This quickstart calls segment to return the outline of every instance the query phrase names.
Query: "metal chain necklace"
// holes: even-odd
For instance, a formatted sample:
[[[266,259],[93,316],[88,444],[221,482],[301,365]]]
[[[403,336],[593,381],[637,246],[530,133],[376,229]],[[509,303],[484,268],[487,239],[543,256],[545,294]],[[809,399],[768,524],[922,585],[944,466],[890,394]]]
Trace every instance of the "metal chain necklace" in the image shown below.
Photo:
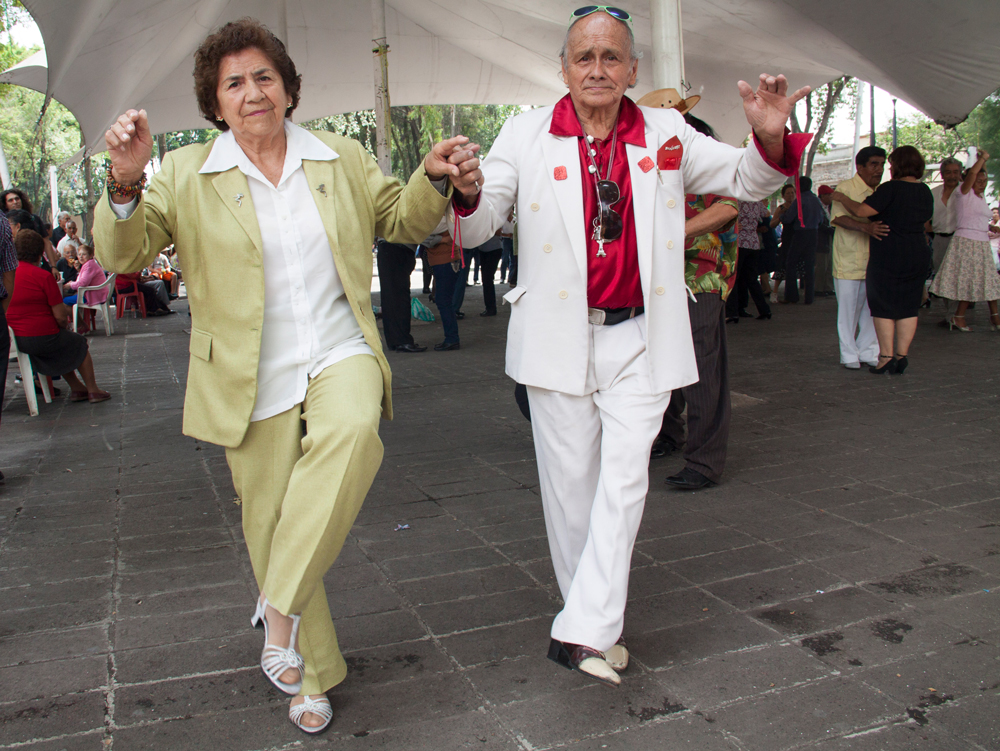
[[[595,256],[599,258],[607,257],[604,248],[605,241],[600,202],[600,188],[598,184],[601,178],[595,158],[596,152],[593,146],[596,137],[586,134],[587,149],[591,164],[588,171],[594,176],[595,184],[595,195],[598,205],[597,217],[593,220],[593,230],[592,239],[598,243],[598,250]],[[615,153],[617,134],[617,127],[618,115],[613,125],[611,148],[608,159],[606,181],[610,181]]]

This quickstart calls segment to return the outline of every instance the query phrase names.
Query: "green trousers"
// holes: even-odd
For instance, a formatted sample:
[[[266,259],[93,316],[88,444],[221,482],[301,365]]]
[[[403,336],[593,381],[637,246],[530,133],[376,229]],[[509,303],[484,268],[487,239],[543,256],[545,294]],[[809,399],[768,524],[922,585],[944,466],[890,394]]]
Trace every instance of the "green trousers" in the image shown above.
[[[360,354],[335,363],[309,382],[305,400],[288,411],[251,424],[241,445],[226,452],[236,491],[242,501],[243,529],[257,583],[273,607],[284,614],[301,614],[299,649],[306,663],[301,695],[322,694],[345,679],[347,666],[340,652],[322,578],[337,558],[381,463],[383,447],[378,435],[383,389],[381,372],[374,357]]]

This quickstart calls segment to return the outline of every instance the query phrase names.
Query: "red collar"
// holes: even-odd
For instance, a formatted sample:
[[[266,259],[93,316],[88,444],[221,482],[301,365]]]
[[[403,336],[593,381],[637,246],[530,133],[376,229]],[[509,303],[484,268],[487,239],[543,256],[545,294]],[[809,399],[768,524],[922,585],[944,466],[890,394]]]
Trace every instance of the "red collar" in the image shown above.
[[[617,125],[617,135],[618,139],[630,144],[646,148],[644,118],[640,109],[627,97],[622,97]],[[554,108],[549,133],[556,136],[568,136],[583,137],[584,134],[569,93],[557,102]]]

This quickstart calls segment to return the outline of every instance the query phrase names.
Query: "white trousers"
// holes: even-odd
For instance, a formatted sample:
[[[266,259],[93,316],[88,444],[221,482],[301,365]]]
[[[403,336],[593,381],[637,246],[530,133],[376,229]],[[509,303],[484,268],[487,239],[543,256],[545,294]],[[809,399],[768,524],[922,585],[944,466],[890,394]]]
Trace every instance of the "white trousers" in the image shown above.
[[[866,280],[833,279],[838,306],[838,331],[840,347],[840,363],[845,364],[852,364],[861,362],[876,363],[879,349],[876,333],[866,298]]]
[[[534,387],[527,387],[546,527],[554,569],[565,605],[552,624],[551,638],[607,651],[622,634],[632,551],[641,520],[648,486],[648,465],[651,447],[658,431],[671,394],[650,394],[651,388],[642,317],[609,326],[590,325],[590,355],[587,380],[589,395],[576,396]]]

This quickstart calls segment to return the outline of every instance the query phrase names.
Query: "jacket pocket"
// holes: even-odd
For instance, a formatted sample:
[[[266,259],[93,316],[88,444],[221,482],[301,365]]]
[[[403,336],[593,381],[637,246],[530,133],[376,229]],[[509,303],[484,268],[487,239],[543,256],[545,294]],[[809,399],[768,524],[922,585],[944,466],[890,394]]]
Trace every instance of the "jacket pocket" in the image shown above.
[[[210,361],[212,345],[212,334],[192,327],[190,339],[189,348],[190,354],[203,360]]]
[[[513,304],[527,291],[525,287],[521,286],[517,286],[504,295],[502,299],[509,304]]]

